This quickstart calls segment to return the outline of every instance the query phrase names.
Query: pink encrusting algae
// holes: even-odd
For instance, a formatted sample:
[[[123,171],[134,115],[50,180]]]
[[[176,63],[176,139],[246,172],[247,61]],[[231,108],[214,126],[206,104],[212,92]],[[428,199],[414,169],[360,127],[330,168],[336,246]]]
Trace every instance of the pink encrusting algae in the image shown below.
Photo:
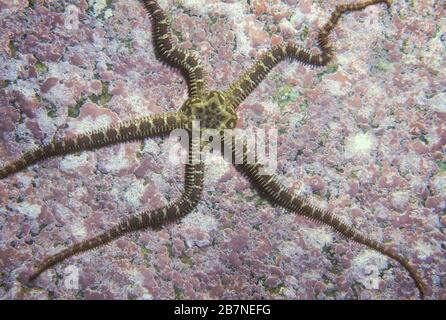
[[[184,168],[168,160],[173,140],[155,138],[47,160],[0,181],[0,299],[104,299],[108,298],[161,299],[263,299],[406,299],[414,297],[414,286],[406,271],[386,257],[345,240],[323,226],[272,207],[258,195],[234,168],[217,159],[207,170],[202,203],[181,222],[158,231],[148,230],[122,237],[108,245],[71,258],[42,274],[33,288],[25,288],[18,279],[45,256],[106,229],[135,211],[161,206],[181,195]],[[276,172],[285,185],[337,214],[372,237],[390,243],[416,266],[434,299],[446,299],[446,92],[446,9],[433,0],[414,2],[394,1],[388,12],[378,5],[343,17],[331,37],[337,53],[329,66],[316,69],[293,63],[280,63],[239,108],[239,128],[273,128],[278,130],[278,164]],[[187,88],[181,75],[156,60],[151,40],[150,21],[140,1],[116,1],[86,0],[65,2],[20,0],[0,2],[0,64],[0,165],[16,158],[36,145],[133,118],[179,108],[187,97]],[[204,0],[180,1],[159,1],[173,21],[172,27],[180,47],[197,50],[209,74],[209,87],[222,91],[266,49],[282,41],[295,40],[312,49],[319,26],[323,25],[338,1],[226,1]],[[75,284],[68,281],[75,271],[79,277]]]

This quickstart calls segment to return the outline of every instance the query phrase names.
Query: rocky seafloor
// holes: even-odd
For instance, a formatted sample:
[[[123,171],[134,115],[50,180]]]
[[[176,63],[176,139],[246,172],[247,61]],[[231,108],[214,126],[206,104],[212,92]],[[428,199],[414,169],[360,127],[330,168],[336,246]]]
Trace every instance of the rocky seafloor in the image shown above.
[[[343,239],[328,228],[276,208],[260,198],[243,177],[217,157],[207,168],[203,198],[195,211],[180,222],[157,231],[146,230],[120,238],[108,245],[71,258],[43,273],[31,289],[17,279],[45,257],[108,228],[139,210],[161,206],[181,195],[184,168],[168,160],[174,140],[155,138],[47,160],[0,181],[0,299],[263,299],[411,299],[419,296],[413,282],[404,269],[383,255]],[[278,135],[276,172],[286,186],[334,212],[371,237],[385,242],[409,258],[427,284],[431,299],[446,299],[446,90],[446,7],[439,1],[395,1],[389,11],[381,4],[344,17],[331,36],[337,55],[327,67],[315,69],[295,63],[281,63],[239,108],[239,128],[277,129]],[[0,0],[0,166],[8,163],[39,144],[141,116],[179,108],[187,97],[187,88],[179,73],[156,60],[151,42],[150,21],[140,1],[50,1]],[[311,49],[318,27],[326,21],[338,1],[284,0],[231,1],[198,0],[190,1],[159,1],[172,20],[172,30],[180,47],[197,51],[209,74],[209,87],[222,91],[271,44],[293,39]]]

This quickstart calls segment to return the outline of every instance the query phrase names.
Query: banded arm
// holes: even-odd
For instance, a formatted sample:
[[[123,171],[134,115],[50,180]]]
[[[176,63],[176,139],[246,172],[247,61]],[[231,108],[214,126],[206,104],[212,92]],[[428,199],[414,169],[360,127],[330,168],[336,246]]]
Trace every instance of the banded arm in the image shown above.
[[[140,118],[135,120],[123,122],[113,126],[78,135],[71,138],[51,142],[26,153],[20,158],[8,164],[0,169],[0,180],[24,169],[29,166],[46,159],[56,156],[74,153],[79,151],[86,150],[95,149],[110,145],[149,137],[167,133],[174,129],[183,128],[188,119],[180,112],[165,112],[167,113],[157,114]]]
[[[272,204],[279,206],[287,210],[303,216],[312,220],[320,222],[330,227],[349,240],[362,244],[396,261],[402,265],[414,281],[420,293],[422,299],[426,293],[426,286],[418,273],[408,260],[388,247],[368,237],[346,223],[341,218],[334,214],[309,203],[308,200],[289,191],[281,184],[276,176],[271,174],[260,174],[265,172],[265,167],[259,163],[251,164],[247,163],[247,157],[246,153],[247,147],[239,142],[232,144],[232,141],[223,141],[225,145],[221,150],[232,150],[232,157],[235,159],[240,159],[239,164],[235,164],[236,169],[247,177],[257,189],[261,195],[265,196]],[[243,145],[243,148],[235,147]]]
[[[143,3],[151,18],[152,24],[152,35],[157,59],[177,69],[179,69],[186,80],[188,87],[188,93],[190,98],[200,98],[206,88],[205,77],[206,75],[201,62],[197,55],[193,52],[176,47],[173,42],[169,21],[164,12],[155,0],[144,0]]]
[[[154,210],[144,211],[121,222],[114,227],[94,237],[76,244],[56,254],[49,257],[39,264],[27,282],[32,282],[42,273],[48,269],[70,257],[106,244],[128,233],[147,228],[158,229],[164,226],[178,221],[187,215],[195,208],[201,197],[203,186],[204,165],[200,162],[195,164],[191,161],[192,157],[192,153],[190,150],[189,155],[190,160],[185,169],[185,188],[181,197],[176,201],[163,207]]]
[[[320,53],[314,55],[302,47],[294,43],[289,43],[277,45],[273,47],[268,51],[261,55],[259,59],[239,78],[224,92],[224,96],[230,103],[235,110],[262,81],[275,66],[286,59],[300,62],[315,67],[325,66],[331,59],[333,55],[333,49],[329,42],[329,34],[336,25],[342,15],[349,12],[362,10],[368,6],[380,3],[385,3],[389,8],[391,4],[391,0],[368,0],[361,3],[338,5],[327,23],[320,29],[317,40]]]

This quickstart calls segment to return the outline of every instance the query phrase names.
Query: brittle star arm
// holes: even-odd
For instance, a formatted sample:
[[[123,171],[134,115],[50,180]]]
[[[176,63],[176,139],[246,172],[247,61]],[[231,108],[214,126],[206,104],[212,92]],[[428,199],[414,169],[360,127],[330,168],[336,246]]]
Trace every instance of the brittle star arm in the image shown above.
[[[155,50],[156,57],[161,61],[164,62],[173,67],[179,69],[186,80],[188,87],[189,98],[199,98],[206,89],[205,77],[206,75],[202,64],[196,53],[175,46],[172,39],[172,35],[168,18],[157,2],[153,0],[143,0],[144,4],[151,18],[152,24],[152,34]]]
[[[114,227],[94,237],[81,242],[63,250],[62,251],[47,258],[41,263],[37,267],[29,278],[28,282],[32,282],[43,272],[70,257],[106,244],[128,233],[148,228],[157,230],[166,225],[177,222],[187,215],[195,208],[201,197],[203,186],[203,173],[204,167],[201,162],[195,163],[191,161],[193,152],[189,151],[189,162],[186,166],[185,171],[185,186],[183,194],[178,200],[158,209],[144,211],[121,222]]]
[[[308,200],[289,191],[281,184],[276,176],[272,174],[267,174],[264,166],[259,163],[250,164],[247,160],[247,145],[239,140],[234,143],[227,139],[223,139],[225,152],[232,150],[231,154],[235,162],[236,169],[247,177],[260,193],[273,204],[312,220],[320,222],[330,227],[349,240],[362,244],[378,252],[387,256],[401,264],[407,271],[415,283],[420,293],[422,299],[426,293],[426,286],[420,276],[407,259],[390,248],[368,237],[349,225],[340,217],[332,213],[311,204]]]
[[[368,6],[380,3],[385,3],[389,8],[391,4],[391,0],[368,0],[361,3],[338,5],[328,21],[320,30],[318,36],[318,46],[320,50],[320,54],[312,54],[307,50],[295,43],[289,43],[277,45],[273,47],[268,51],[262,54],[256,62],[224,92],[224,96],[230,103],[235,110],[262,81],[275,66],[286,59],[300,62],[315,67],[325,66],[331,59],[333,55],[333,49],[329,42],[328,36],[337,23],[342,15],[349,12],[362,10]]]
[[[172,129],[183,128],[187,120],[185,116],[180,112],[167,112],[160,114],[156,114],[140,118],[135,120],[122,122],[116,125],[77,135],[73,137],[50,142],[24,154],[18,159],[7,164],[2,168],[0,168],[0,180],[20,171],[29,166],[46,159],[56,156],[69,154],[84,150],[95,149],[110,145],[159,135],[169,133]]]

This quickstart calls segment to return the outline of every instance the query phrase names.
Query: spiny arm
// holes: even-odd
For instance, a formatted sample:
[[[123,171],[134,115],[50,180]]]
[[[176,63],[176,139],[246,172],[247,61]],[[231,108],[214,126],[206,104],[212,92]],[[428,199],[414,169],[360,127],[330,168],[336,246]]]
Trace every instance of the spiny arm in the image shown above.
[[[156,56],[160,61],[164,62],[173,67],[179,69],[185,78],[188,86],[189,97],[195,98],[200,97],[205,90],[205,72],[201,62],[195,53],[179,48],[174,45],[168,19],[163,11],[156,1],[152,0],[143,0],[144,4],[151,18],[152,24],[152,33]]]
[[[230,101],[235,110],[261,82],[275,66],[286,59],[300,62],[315,67],[325,66],[331,59],[333,55],[333,49],[330,44],[328,38],[330,33],[337,23],[342,15],[349,12],[362,10],[368,6],[380,3],[385,3],[389,8],[391,4],[391,0],[371,0],[353,4],[338,5],[328,21],[320,30],[318,36],[318,45],[320,53],[314,55],[302,47],[294,43],[278,44],[265,53],[238,79],[225,91],[224,96]]]
[[[226,150],[232,150],[232,158],[242,160],[235,163],[240,163],[235,165],[236,169],[248,177],[252,184],[258,189],[259,193],[266,197],[272,203],[290,211],[316,221],[324,223],[348,239],[364,245],[381,253],[395,260],[405,268],[415,283],[420,293],[422,299],[426,293],[426,285],[415,269],[407,259],[390,248],[366,236],[347,224],[339,217],[332,213],[311,204],[304,198],[290,192],[281,184],[276,176],[271,174],[264,174],[265,170],[264,166],[258,163],[252,164],[247,163],[246,145],[239,142],[231,144],[231,141],[224,141]],[[242,144],[244,148],[235,148]]]
[[[78,135],[71,138],[63,139],[59,141],[53,141],[45,145],[38,147],[34,150],[27,152],[20,158],[8,164],[4,167],[0,169],[0,180],[20,171],[36,162],[56,156],[74,153],[83,150],[95,149],[110,145],[167,133],[174,129],[183,127],[186,122],[186,118],[181,112],[167,112],[162,114],[157,114],[130,121],[123,122],[113,126]]]
[[[204,168],[202,163],[193,164],[190,160],[186,166],[185,175],[185,189],[180,199],[166,206],[157,209],[142,212],[121,222],[114,227],[103,233],[65,249],[58,253],[49,257],[39,264],[30,277],[29,282],[33,281],[42,273],[48,269],[70,257],[106,244],[128,233],[147,228],[158,229],[168,224],[177,222],[191,212],[196,206],[201,196],[203,187],[203,172]],[[189,159],[192,159],[192,152],[190,152]]]

